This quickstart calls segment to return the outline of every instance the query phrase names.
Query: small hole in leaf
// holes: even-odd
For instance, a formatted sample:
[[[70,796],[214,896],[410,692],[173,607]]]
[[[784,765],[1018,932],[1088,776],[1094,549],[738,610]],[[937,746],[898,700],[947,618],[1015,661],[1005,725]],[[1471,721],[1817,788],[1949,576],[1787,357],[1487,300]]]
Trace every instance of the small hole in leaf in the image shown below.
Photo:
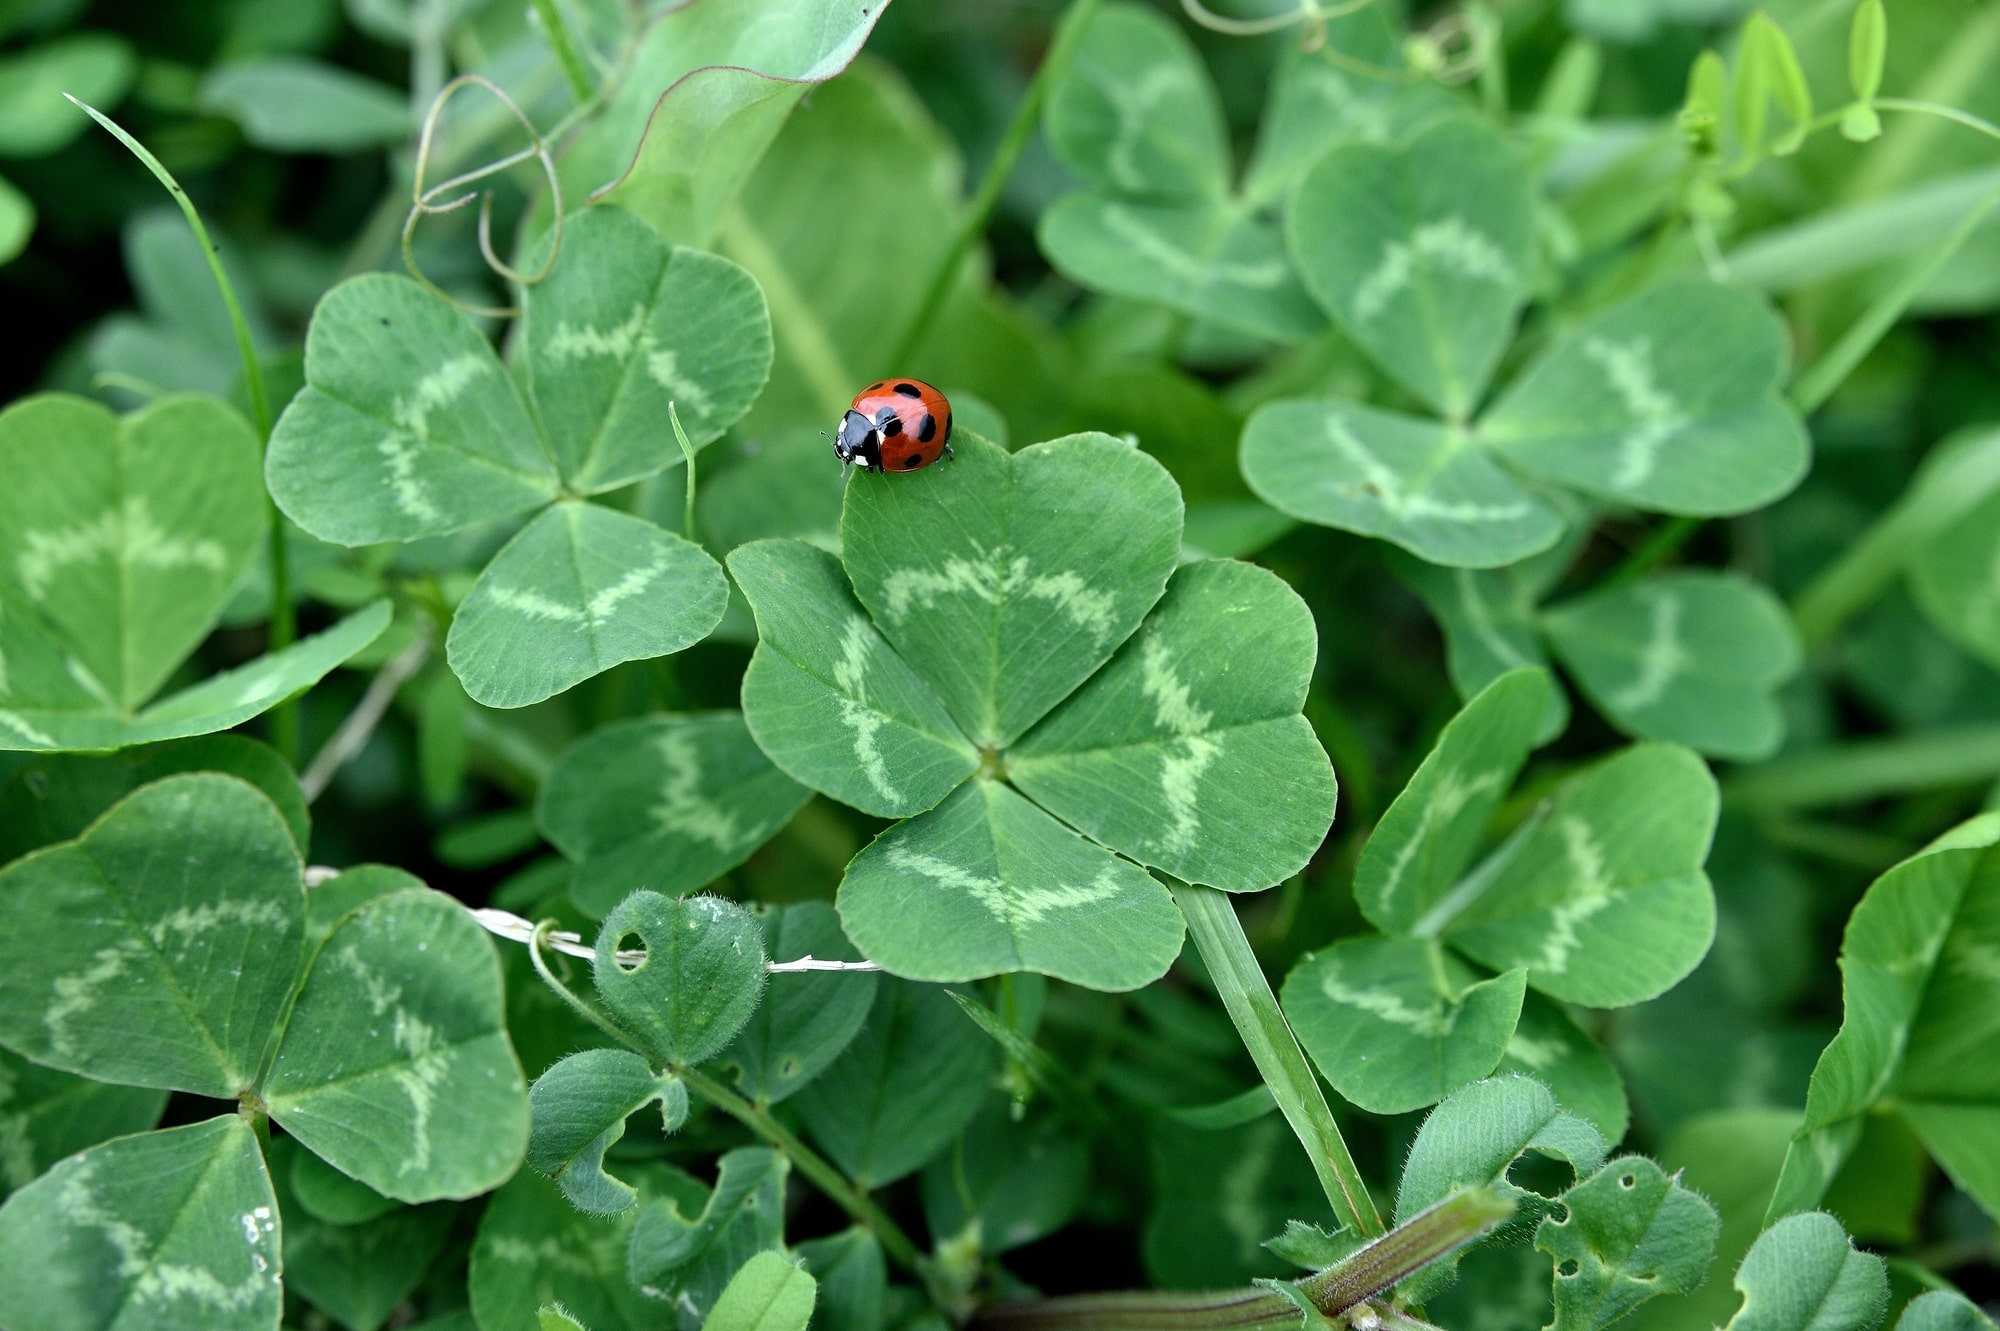
[[[1636,1185],[1636,1176],[1632,1174],[1628,1173],[1620,1176],[1619,1183],[1622,1188],[1630,1189]]]
[[[615,945],[614,963],[621,972],[629,974],[636,972],[644,967],[647,961],[646,940],[635,932],[627,932],[619,937]]]
[[[788,1079],[798,1076],[802,1071],[802,1061],[796,1057],[789,1056],[781,1059],[778,1068],[780,1076]]]
[[[1556,1268],[1557,1276],[1566,1278],[1575,1276],[1580,1268],[1579,1263],[1574,1259],[1568,1259],[1559,1264]]]
[[[1566,1226],[1570,1219],[1570,1213],[1566,1205],[1555,1202],[1547,1218],[1554,1226]]]

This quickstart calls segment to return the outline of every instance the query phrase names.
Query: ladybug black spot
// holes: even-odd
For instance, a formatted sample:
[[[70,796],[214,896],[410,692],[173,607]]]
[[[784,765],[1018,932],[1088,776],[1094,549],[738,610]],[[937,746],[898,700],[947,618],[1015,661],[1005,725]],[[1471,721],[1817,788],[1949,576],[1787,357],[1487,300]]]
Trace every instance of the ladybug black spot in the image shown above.
[[[877,381],[869,386],[866,391],[871,392],[878,391],[884,387],[884,381]]]
[[[905,458],[903,465],[905,469],[914,469],[920,466],[922,462],[921,458],[913,454]]]
[[[916,433],[920,442],[926,443],[930,442],[936,431],[936,422],[933,416],[927,413],[922,418]]]
[[[882,434],[886,437],[894,437],[900,435],[903,430],[903,424],[900,418],[891,415],[881,426]]]
[[[894,390],[897,394],[912,398],[921,398],[921,390],[913,384],[905,382],[896,384]]]

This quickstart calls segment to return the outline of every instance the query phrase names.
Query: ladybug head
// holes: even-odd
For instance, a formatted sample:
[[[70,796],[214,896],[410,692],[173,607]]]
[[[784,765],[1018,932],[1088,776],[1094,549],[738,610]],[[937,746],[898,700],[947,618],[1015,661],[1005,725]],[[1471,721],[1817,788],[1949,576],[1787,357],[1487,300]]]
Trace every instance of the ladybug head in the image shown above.
[[[863,469],[875,469],[880,467],[880,437],[871,421],[859,412],[850,410],[845,413],[834,441],[834,451],[843,463],[859,464]]]

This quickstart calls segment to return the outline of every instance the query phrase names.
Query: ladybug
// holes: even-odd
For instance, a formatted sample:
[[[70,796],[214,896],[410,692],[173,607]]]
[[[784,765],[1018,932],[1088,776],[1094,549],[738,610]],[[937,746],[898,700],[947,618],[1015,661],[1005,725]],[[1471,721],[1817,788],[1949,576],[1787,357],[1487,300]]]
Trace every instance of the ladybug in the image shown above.
[[[892,472],[915,471],[951,454],[952,410],[942,392],[921,380],[894,378],[875,382],[856,395],[840,424],[833,448],[841,461],[869,470]]]

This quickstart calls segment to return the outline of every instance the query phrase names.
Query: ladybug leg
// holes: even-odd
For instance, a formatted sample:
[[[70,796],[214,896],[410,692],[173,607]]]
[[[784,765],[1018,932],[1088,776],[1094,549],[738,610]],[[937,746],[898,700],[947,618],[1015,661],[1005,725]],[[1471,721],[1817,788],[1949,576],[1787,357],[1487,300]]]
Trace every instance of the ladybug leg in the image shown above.
[[[945,456],[949,459],[955,461],[955,455],[949,442],[945,442],[944,449]]]

